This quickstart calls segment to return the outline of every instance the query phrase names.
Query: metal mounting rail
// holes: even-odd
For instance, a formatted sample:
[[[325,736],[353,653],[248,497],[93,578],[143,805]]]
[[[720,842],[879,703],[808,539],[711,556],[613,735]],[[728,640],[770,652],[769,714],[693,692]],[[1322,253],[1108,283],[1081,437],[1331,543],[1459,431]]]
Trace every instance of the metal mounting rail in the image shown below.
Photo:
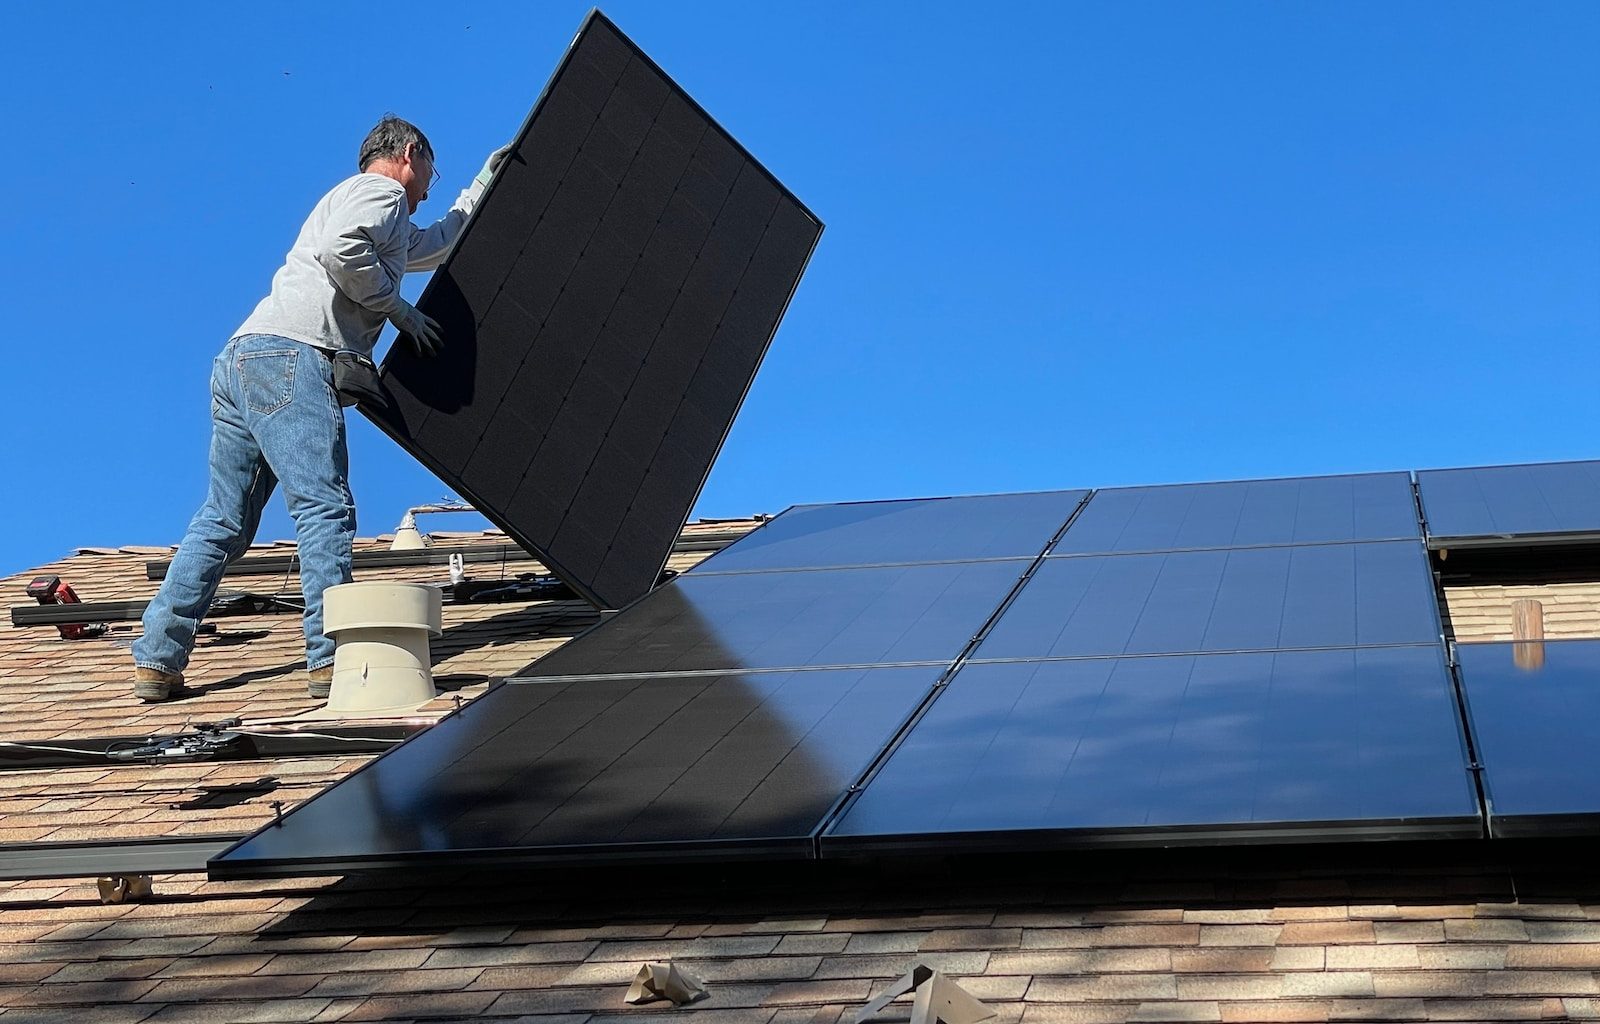
[[[16,627],[44,626],[95,623],[136,620],[142,617],[148,601],[79,602],[66,604],[12,606],[10,610],[11,624]],[[236,593],[217,597],[207,612],[207,618],[241,615],[299,614],[303,612],[303,599],[296,595],[269,595]]]
[[[110,876],[203,871],[208,860],[244,837],[241,833],[115,841],[0,844],[0,880]]]
[[[200,761],[246,760],[382,753],[432,724],[424,719],[410,719],[392,722],[356,723],[310,721],[292,726],[246,723],[235,720],[201,724],[182,732],[155,735],[8,741],[0,738],[0,770],[32,770],[79,766],[146,765]]]
[[[535,556],[516,545],[508,543],[497,545],[442,546],[402,551],[381,550],[356,552],[353,556],[353,568],[381,568],[438,565],[447,565],[452,555],[460,554],[465,563],[492,563],[537,560]],[[294,571],[299,563],[297,554],[245,556],[230,563],[225,570],[225,575],[268,575]],[[750,531],[744,530],[721,530],[681,537],[673,546],[673,553],[679,553],[721,550]],[[169,558],[146,562],[147,578],[157,580],[164,578],[171,563]]]

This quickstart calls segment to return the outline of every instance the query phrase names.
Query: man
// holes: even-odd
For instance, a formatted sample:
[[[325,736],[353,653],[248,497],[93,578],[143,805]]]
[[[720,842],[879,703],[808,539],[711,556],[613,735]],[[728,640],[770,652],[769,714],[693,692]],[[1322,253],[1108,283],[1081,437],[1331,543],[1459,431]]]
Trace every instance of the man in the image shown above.
[[[407,270],[432,269],[441,263],[510,147],[497,150],[443,218],[422,230],[409,221],[437,178],[431,144],[417,127],[391,114],[374,127],[360,146],[357,175],[340,183],[316,204],[264,298],[213,362],[211,385],[212,432],[208,496],[190,524],[161,587],[143,616],[143,635],[133,644],[135,696],[148,702],[167,700],[181,687],[196,631],[218,588],[225,566],[252,543],[266,499],[281,481],[296,531],[301,566],[309,693],[326,699],[331,684],[334,642],[323,634],[323,590],[350,581],[355,512],[349,485],[344,413],[333,387],[333,354],[344,350],[369,355],[386,320],[422,356],[434,355],[441,345],[438,324],[400,297],[400,279]]]

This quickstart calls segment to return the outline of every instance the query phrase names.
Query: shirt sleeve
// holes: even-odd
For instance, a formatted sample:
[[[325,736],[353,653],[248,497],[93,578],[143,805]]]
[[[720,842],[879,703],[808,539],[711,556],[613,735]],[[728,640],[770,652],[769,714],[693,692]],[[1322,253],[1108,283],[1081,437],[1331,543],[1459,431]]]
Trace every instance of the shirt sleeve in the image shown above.
[[[484,186],[475,179],[458,197],[454,204],[444,217],[425,228],[410,227],[406,270],[413,271],[434,269],[442,263],[452,247],[484,190]]]
[[[409,226],[402,190],[362,188],[333,209],[315,257],[338,289],[352,301],[372,311],[386,316],[395,309],[399,298],[399,280],[386,269],[380,257],[380,250],[388,248],[387,242]]]

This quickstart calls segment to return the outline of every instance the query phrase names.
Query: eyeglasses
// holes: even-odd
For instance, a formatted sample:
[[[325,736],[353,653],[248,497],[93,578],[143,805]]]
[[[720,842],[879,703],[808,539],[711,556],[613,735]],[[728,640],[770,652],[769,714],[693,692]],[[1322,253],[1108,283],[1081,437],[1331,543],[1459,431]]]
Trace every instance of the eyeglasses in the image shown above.
[[[428,165],[430,174],[429,181],[429,192],[436,185],[440,177],[440,174],[434,163],[434,160],[431,154],[425,154],[423,151],[413,148],[411,158],[414,162],[419,155],[426,160]]]

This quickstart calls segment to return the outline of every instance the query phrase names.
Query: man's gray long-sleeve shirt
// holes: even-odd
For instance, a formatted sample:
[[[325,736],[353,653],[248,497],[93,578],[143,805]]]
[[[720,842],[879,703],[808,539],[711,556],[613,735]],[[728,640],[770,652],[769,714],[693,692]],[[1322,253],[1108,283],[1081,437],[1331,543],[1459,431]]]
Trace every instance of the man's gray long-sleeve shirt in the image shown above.
[[[476,180],[462,192],[446,216],[425,229],[412,226],[403,185],[386,176],[364,172],[340,182],[316,204],[272,282],[271,290],[233,336],[260,334],[279,335],[330,351],[351,350],[370,355],[386,319],[400,301],[400,280],[406,271],[436,268],[445,258],[484,189]]]

